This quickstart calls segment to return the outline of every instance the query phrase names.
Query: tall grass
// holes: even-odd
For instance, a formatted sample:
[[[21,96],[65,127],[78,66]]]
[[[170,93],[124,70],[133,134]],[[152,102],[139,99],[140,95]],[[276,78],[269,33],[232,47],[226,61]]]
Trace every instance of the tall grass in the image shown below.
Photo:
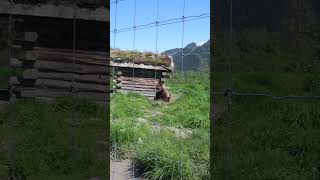
[[[130,94],[126,95],[120,94],[116,94],[112,97],[111,104],[111,115],[112,119],[111,126],[111,134],[113,157],[118,158],[132,158],[143,176],[152,179],[179,179],[180,177],[184,179],[208,179],[209,146],[209,75],[202,73],[189,72],[184,74],[177,73],[175,78],[171,79],[166,83],[170,88],[170,92],[173,93],[173,101],[169,103],[151,101],[137,94]],[[160,127],[169,127],[181,128],[191,128],[193,131],[192,135],[186,138],[177,138],[173,132],[163,128],[156,129]],[[147,123],[141,123],[136,119],[141,118],[146,119]]]
[[[107,164],[105,154],[107,146],[99,143],[99,141],[104,142],[107,134],[105,131],[106,123],[104,110],[96,105],[87,102],[83,100],[77,100],[66,97],[58,99],[53,105],[49,105],[42,102],[31,100],[19,100],[14,108],[16,122],[15,133],[17,147],[15,154],[16,158],[17,172],[20,178],[24,179],[69,179],[73,177],[77,177],[77,179],[86,179],[97,176],[102,178],[106,178],[105,168]],[[73,101],[76,105],[75,110],[76,129],[72,129],[71,111],[70,108]],[[75,149],[72,149],[72,134],[76,136],[75,143]],[[4,122],[7,124],[9,115],[3,113]],[[5,149],[4,154],[9,153]]]

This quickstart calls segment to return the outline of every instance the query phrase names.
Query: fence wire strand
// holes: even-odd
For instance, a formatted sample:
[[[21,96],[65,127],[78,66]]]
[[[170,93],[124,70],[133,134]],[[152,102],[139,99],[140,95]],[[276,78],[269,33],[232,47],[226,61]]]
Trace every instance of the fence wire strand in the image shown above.
[[[133,63],[133,67],[132,78],[135,78],[135,54],[136,32],[138,30],[144,29],[155,28],[155,60],[159,59],[158,49],[159,33],[159,27],[172,24],[177,24],[182,23],[181,46],[182,66],[182,70],[184,73],[184,60],[185,56],[192,55],[208,55],[211,53],[188,53],[184,54],[183,50],[184,46],[185,26],[185,22],[198,20],[208,18],[210,17],[210,13],[206,13],[197,15],[185,16],[185,11],[186,1],[184,0],[181,8],[182,10],[182,17],[173,18],[162,20],[159,19],[159,0],[156,0],[156,17],[155,21],[144,24],[136,25],[136,9],[137,7],[136,0],[134,2],[134,22],[133,26],[125,27],[121,28],[117,28],[118,3],[122,0],[117,0],[110,3],[114,5],[115,10],[114,25],[113,31],[109,31],[114,35],[113,43],[114,45],[114,49],[116,49],[116,36],[120,33],[133,31],[133,51],[132,49],[133,57],[132,55]],[[179,179],[183,179],[183,164],[182,159],[179,163]],[[154,78],[157,79],[157,68],[154,71]],[[154,91],[157,92],[156,86]],[[112,172],[113,175],[116,172]],[[135,82],[134,88],[136,84]],[[133,102],[133,97],[132,100]]]
[[[119,29],[115,29],[112,31],[109,32],[112,33],[117,33],[117,34],[130,31],[144,29],[152,28],[158,26],[158,27],[173,24],[178,24],[184,22],[194,21],[196,20],[208,18],[210,17],[210,13],[207,13],[198,15],[190,16],[183,16],[185,17],[174,18],[166,20],[158,21],[158,23],[156,22],[151,22],[146,24],[133,26],[121,28]]]
[[[75,70],[76,52],[76,28],[77,22],[76,18],[77,4],[77,0],[74,0],[73,19],[73,48],[72,55],[73,53],[72,69],[72,84],[71,88],[72,94],[73,99],[75,96],[76,90],[74,85],[75,81]],[[72,139],[72,165],[73,173],[72,171],[73,178],[76,178],[77,174],[76,161],[76,155],[75,151],[76,147],[76,130],[75,123],[76,125],[75,110],[76,104],[75,100],[72,105],[73,105],[72,112],[71,111],[72,119],[72,135],[71,133]]]
[[[9,91],[9,105],[10,109],[9,116],[9,125],[10,131],[8,139],[9,147],[9,154],[10,171],[10,175],[11,179],[15,180],[17,179],[16,166],[16,159],[15,155],[16,149],[15,127],[16,123],[15,112],[14,107],[16,98],[14,93],[13,92],[13,88],[9,81],[9,85],[7,90]],[[14,27],[13,19],[14,3],[12,0],[10,0],[10,11],[8,31],[8,51],[9,71],[9,79],[12,74],[11,61],[12,53],[11,49],[12,45],[12,34]]]
[[[223,92],[218,92],[211,89],[211,93],[210,93],[212,97],[219,96],[223,96],[226,108],[226,112],[225,112],[227,123],[226,130],[225,130],[227,138],[227,150],[224,154],[225,164],[226,162],[224,179],[231,179],[232,169],[231,170],[232,158],[232,132],[231,134],[232,124],[231,116],[232,110],[232,101],[234,97],[260,97],[267,98],[278,101],[283,100],[308,100],[312,101],[313,100],[317,101],[320,100],[320,96],[314,95],[277,95],[265,93],[261,93],[239,92],[232,89],[232,72],[231,65],[232,65],[230,61],[227,62],[228,67],[227,84],[226,90]],[[228,31],[229,29],[228,43],[229,55],[232,51],[233,19],[233,0],[229,0],[229,23]],[[215,108],[213,116],[215,118],[217,112]],[[217,102],[213,102],[214,104]],[[216,108],[216,106],[212,107]],[[215,100],[215,98],[212,99]]]

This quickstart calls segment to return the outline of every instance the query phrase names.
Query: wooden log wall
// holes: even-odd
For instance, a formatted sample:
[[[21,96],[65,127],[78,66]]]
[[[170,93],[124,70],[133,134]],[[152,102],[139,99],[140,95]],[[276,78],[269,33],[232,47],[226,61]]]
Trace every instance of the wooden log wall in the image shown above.
[[[75,52],[73,52],[73,21],[63,19],[59,19],[32,17],[23,17],[22,20],[14,24],[18,31],[13,42],[12,50],[13,54],[10,60],[10,66],[17,72],[15,76],[10,77],[10,84],[18,98],[33,98],[45,100],[51,100],[63,96],[74,96],[87,99],[98,102],[109,102],[110,68],[109,54],[107,52],[105,33],[107,27],[102,27],[100,22],[81,21],[77,22]],[[88,34],[92,32],[92,36]]]
[[[114,82],[115,84],[113,88],[114,88],[116,92],[125,93],[131,92],[138,93],[152,100],[154,100],[157,92],[156,87],[160,80],[165,82],[166,78],[170,78],[170,74],[168,72],[162,71],[156,71],[152,70],[140,69],[138,68],[134,70],[134,77],[133,74],[133,69],[131,68],[116,68],[117,74],[116,79],[115,77]]]

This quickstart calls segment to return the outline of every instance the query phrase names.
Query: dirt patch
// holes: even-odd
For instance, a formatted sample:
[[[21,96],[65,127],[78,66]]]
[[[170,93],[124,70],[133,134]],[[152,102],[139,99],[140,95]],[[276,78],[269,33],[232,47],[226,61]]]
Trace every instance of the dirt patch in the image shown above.
[[[145,178],[139,177],[133,177],[138,174],[133,172],[133,167],[134,165],[132,160],[128,159],[124,160],[112,160],[110,163],[110,180],[146,180]]]

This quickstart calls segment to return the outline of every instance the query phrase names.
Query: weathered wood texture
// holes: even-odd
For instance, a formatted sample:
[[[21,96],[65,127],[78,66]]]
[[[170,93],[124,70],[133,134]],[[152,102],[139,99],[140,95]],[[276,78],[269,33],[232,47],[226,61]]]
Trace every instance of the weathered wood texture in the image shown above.
[[[11,59],[11,66],[16,67],[20,67],[22,71],[21,77],[10,77],[10,84],[15,87],[18,97],[33,98],[54,98],[73,95],[79,97],[101,102],[109,100],[109,91],[110,77],[107,53],[94,51],[95,52],[81,50],[74,53],[69,49],[56,49],[37,47],[35,47],[31,50],[24,51],[20,48],[22,52],[18,54],[18,57]]]
[[[115,87],[117,92],[125,93],[132,92],[141,94],[149,98],[150,99],[154,99],[156,94],[156,85],[157,85],[159,80],[158,79],[150,78],[146,78],[128,77],[120,75],[115,81],[117,83]]]
[[[24,46],[35,46],[53,48],[60,48],[73,49],[74,42],[77,50],[103,51],[107,51],[109,48],[109,44],[105,42],[108,38],[109,23],[105,22],[93,21],[77,19],[76,25],[72,19],[65,19],[53,18],[34,16],[15,16],[15,19],[20,19],[20,21],[14,21],[14,28],[17,36],[13,39],[15,44],[20,44]],[[73,40],[75,34],[75,42]]]
[[[13,7],[13,14],[16,15],[41,16],[39,17],[51,17],[58,18],[73,19],[74,17],[74,9],[73,4],[64,4],[56,5],[48,3],[46,4],[41,4],[37,5],[17,3]],[[109,11],[107,7],[101,6],[101,7],[93,9],[92,8],[88,8],[80,7],[76,8],[76,18],[79,19],[98,21],[102,21],[105,22],[109,21]],[[9,14],[10,12],[10,5],[9,1],[5,0],[1,0],[0,3],[0,14]]]

